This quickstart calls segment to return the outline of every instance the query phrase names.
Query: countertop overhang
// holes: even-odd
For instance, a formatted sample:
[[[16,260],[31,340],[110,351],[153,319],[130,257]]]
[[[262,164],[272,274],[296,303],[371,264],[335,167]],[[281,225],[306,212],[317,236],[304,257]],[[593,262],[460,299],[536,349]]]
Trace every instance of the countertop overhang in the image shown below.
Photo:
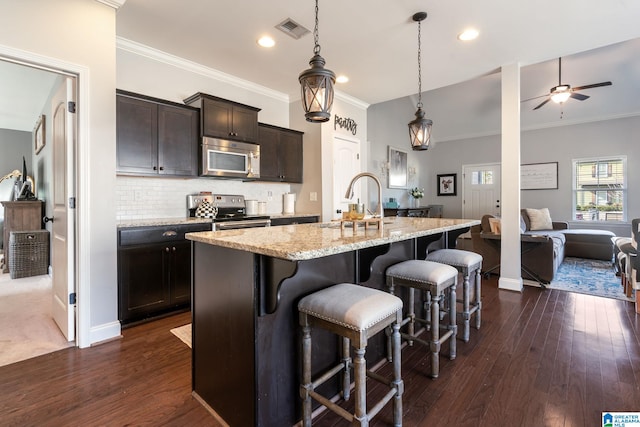
[[[384,219],[383,228],[371,227],[367,229],[362,225],[354,230],[350,225],[342,229],[339,222],[302,224],[273,227],[190,233],[186,234],[186,239],[207,244],[250,252],[292,261],[308,260],[361,249],[460,229],[480,224],[480,220],[464,219],[420,218],[408,217],[389,217]]]

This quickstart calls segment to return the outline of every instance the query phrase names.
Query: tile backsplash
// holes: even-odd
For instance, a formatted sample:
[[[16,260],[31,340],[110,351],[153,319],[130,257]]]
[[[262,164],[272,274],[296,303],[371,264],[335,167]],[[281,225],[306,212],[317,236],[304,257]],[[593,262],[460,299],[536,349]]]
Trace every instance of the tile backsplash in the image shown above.
[[[267,214],[282,214],[282,195],[290,191],[290,185],[282,183],[244,182],[236,180],[229,180],[202,178],[196,179],[174,179],[118,176],[116,182],[116,217],[118,221],[163,218],[180,218],[186,216],[186,195],[205,191],[221,194],[233,194],[244,195],[246,199],[252,199],[267,202]]]

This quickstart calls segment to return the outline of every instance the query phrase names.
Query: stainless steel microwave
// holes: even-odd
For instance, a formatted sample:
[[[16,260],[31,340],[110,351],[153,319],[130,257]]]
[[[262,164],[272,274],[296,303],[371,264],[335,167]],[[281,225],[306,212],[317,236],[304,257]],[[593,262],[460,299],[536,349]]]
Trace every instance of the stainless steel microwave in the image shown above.
[[[233,141],[207,137],[203,137],[202,143],[200,176],[207,176],[225,178],[256,179],[260,177],[260,146],[256,144]]]

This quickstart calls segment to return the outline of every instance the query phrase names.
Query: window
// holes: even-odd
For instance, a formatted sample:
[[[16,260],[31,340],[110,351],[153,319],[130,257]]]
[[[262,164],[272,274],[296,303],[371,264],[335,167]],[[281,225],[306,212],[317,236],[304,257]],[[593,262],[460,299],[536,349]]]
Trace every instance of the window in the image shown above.
[[[472,172],[472,185],[493,185],[493,170],[479,170]]]
[[[573,159],[573,180],[574,220],[593,221],[626,221],[626,156],[591,159]]]

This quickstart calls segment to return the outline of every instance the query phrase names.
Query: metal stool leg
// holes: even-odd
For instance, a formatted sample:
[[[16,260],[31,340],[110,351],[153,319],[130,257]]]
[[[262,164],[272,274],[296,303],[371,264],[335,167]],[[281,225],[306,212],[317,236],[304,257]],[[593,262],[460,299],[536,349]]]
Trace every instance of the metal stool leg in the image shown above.
[[[479,267],[476,274],[475,293],[475,303],[477,307],[476,314],[475,312],[476,318],[476,329],[480,329],[481,323],[481,311],[482,307],[481,298],[481,273]]]
[[[303,334],[302,342],[303,364],[303,374],[301,390],[301,396],[303,400],[303,427],[311,427],[312,411],[312,400],[309,392],[313,387],[311,380],[311,342],[310,327],[307,325],[302,328]]]

